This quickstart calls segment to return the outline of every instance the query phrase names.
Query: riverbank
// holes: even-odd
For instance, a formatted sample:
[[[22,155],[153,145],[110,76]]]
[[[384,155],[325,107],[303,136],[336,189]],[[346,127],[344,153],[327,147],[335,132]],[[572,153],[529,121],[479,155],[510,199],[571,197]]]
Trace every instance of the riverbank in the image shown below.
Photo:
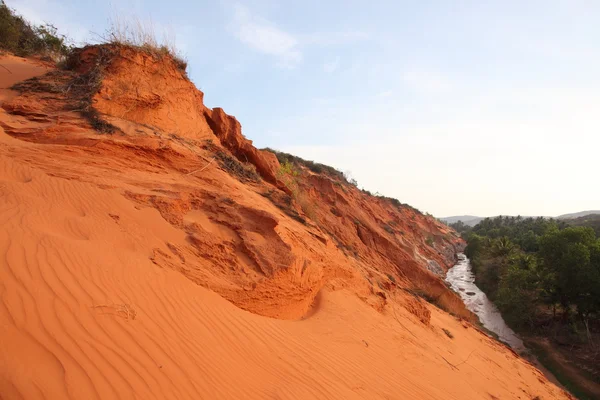
[[[446,280],[454,291],[458,293],[468,309],[477,315],[484,330],[494,338],[510,347],[538,368],[552,382],[568,391],[581,400],[594,399],[600,399],[600,385],[578,368],[573,366],[570,360],[547,339],[533,336],[521,336],[514,332],[504,320],[499,310],[487,296],[475,283],[475,275],[472,270],[469,259],[462,253],[458,255],[458,263],[447,272]]]
[[[488,299],[486,295],[475,283],[475,277],[472,271],[469,259],[464,254],[458,253],[458,263],[447,272],[446,280],[454,291],[459,294],[465,305],[470,311],[477,315],[483,327],[494,334],[498,340],[508,345],[517,353],[522,354],[526,349],[522,341],[510,327],[506,324],[496,306]]]
[[[572,362],[563,355],[561,351],[554,346],[548,339],[536,337],[524,337],[524,343],[531,353],[538,361],[542,365],[555,377],[554,383],[567,390],[581,400],[589,400],[600,399],[600,384],[589,377],[577,367],[572,366]]]

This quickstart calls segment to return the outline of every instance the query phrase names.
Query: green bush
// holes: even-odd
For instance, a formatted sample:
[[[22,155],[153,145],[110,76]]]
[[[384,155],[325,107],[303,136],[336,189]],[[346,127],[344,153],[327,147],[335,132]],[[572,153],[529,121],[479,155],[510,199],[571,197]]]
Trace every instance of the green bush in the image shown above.
[[[57,61],[67,55],[71,49],[66,43],[66,37],[58,34],[56,27],[50,24],[45,24],[38,26],[31,24],[13,10],[9,8],[3,0],[0,0],[0,49],[9,51],[19,56],[41,55],[51,57]]]
[[[296,169],[293,164],[288,161],[284,161],[284,162],[280,164],[280,173],[283,174],[287,174],[292,176],[295,177],[299,175],[299,173]]]
[[[302,192],[297,178],[300,176],[300,171],[296,168],[296,164],[291,161],[287,158],[283,158],[280,162],[280,168],[277,174],[277,178],[282,181],[291,193],[291,197],[295,200],[307,217],[318,223],[318,219],[315,205],[306,194]]]

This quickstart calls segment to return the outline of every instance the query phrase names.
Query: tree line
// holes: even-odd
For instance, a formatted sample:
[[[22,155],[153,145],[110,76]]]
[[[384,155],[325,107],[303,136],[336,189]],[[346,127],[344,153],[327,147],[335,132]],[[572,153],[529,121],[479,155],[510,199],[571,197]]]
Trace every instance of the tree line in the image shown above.
[[[548,328],[560,325],[571,340],[590,341],[600,319],[600,240],[593,229],[588,227],[572,227],[561,221],[539,217],[535,218],[509,217],[502,216],[483,220],[471,229],[464,231],[463,236],[468,243],[465,254],[470,258],[477,284],[498,307],[508,324],[517,330],[544,333]]]

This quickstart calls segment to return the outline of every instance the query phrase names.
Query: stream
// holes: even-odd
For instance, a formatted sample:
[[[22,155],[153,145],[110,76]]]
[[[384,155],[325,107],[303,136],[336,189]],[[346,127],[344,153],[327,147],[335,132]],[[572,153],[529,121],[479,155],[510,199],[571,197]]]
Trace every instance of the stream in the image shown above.
[[[446,280],[451,286],[453,290],[459,294],[468,309],[477,315],[483,326],[490,331],[498,335],[499,339],[510,346],[516,352],[521,353],[526,349],[521,339],[516,335],[514,331],[507,326],[496,306],[487,298],[486,294],[475,285],[475,277],[472,271],[469,259],[464,254],[458,253],[458,263],[447,272]]]

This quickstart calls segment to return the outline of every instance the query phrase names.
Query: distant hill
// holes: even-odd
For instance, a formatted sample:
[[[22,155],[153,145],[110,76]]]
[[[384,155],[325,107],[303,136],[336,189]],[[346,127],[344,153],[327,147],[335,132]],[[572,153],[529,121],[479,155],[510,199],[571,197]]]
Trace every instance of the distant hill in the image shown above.
[[[441,221],[447,224],[457,223],[455,222],[461,221],[465,224],[470,226],[474,226],[482,220],[485,218],[476,216],[468,215],[463,215],[461,216],[455,216],[443,218],[440,218]]]
[[[442,222],[448,224],[452,224],[461,221],[466,225],[470,226],[474,226],[487,217],[482,217],[470,215],[461,215],[459,216],[454,216],[439,218]],[[545,218],[568,219],[576,219],[592,215],[600,215],[600,210],[591,210],[587,211],[583,211],[574,213],[566,214],[554,217],[545,217]],[[535,218],[538,216],[533,216],[531,217]],[[522,217],[527,218],[527,215]]]
[[[565,221],[568,224],[572,226],[584,226],[593,228],[595,230],[597,237],[600,237],[600,213],[596,214],[590,214],[586,215],[576,218],[570,218]]]
[[[588,210],[590,211],[585,211],[574,213],[566,214],[555,217],[558,219],[572,219],[576,218],[583,217],[594,214],[600,214],[600,210]]]

